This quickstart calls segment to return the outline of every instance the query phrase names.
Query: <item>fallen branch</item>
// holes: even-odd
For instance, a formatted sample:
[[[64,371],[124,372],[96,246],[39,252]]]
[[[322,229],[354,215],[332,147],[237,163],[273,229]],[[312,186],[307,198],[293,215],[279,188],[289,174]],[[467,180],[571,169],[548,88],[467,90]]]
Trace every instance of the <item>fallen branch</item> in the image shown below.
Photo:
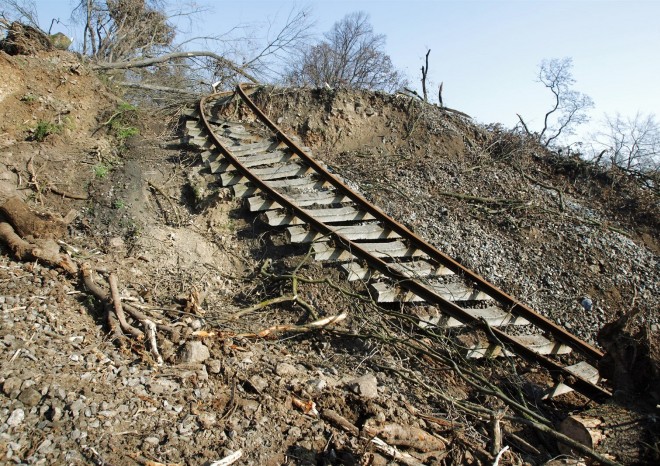
[[[151,319],[145,314],[132,305],[124,302],[123,305],[124,310],[129,314],[135,319],[143,323]],[[156,324],[157,329],[164,331],[172,335],[174,340],[178,339],[178,330],[174,327],[165,324],[157,323]]]
[[[493,412],[490,417],[492,434],[491,450],[490,453],[496,456],[496,463],[498,460],[498,454],[502,448],[502,439],[501,418],[504,412]]]
[[[550,185],[540,182],[524,172],[522,169],[514,165],[514,169],[520,173],[524,178],[533,183],[545,189],[554,191],[558,194],[559,200],[559,208],[562,213],[565,209],[565,206],[563,197],[563,193],[560,189]]]
[[[429,415],[422,413],[407,402],[404,402],[404,405],[410,414],[414,416],[419,417],[425,420],[438,426],[450,428],[451,429],[462,428],[466,427],[461,423],[456,421],[452,421],[434,416]]]
[[[301,410],[305,414],[314,417],[318,417],[319,413],[316,407],[316,403],[312,400],[306,401],[300,399],[292,395],[292,405],[296,407]]]
[[[149,342],[150,351],[157,365],[160,366],[164,363],[163,359],[159,352],[157,347],[156,332],[157,327],[155,323],[148,319],[146,319],[141,322],[145,328],[145,331],[147,335],[147,339]]]
[[[526,410],[521,411],[526,415],[533,414],[534,416],[529,418],[525,418],[508,414],[502,415],[502,419],[512,422],[519,423],[528,426],[541,433],[547,434],[556,440],[569,446],[581,454],[591,458],[607,466],[620,466],[618,463],[588,447],[564,435],[556,430],[552,424],[546,424],[532,419],[540,416]],[[440,391],[418,379],[413,379],[402,373],[401,370],[385,366],[379,366],[379,368],[397,373],[401,377],[406,380],[416,383],[429,392],[443,399],[452,403],[463,410],[473,415],[478,416],[484,415],[489,416],[495,412],[483,406],[464,402],[453,399]],[[518,411],[521,407],[510,402],[506,403]],[[487,393],[490,392],[482,388],[482,392]],[[456,373],[460,375],[460,371],[455,369]],[[489,456],[488,452],[484,452]]]
[[[153,91],[174,93],[188,95],[197,97],[201,96],[199,92],[157,85],[143,83],[131,82],[119,82],[118,85],[125,87],[134,88]]]
[[[86,200],[90,199],[88,195],[82,195],[73,193],[69,193],[65,191],[59,189],[51,185],[48,185],[47,188],[49,191],[53,193],[61,196],[67,198],[75,200]]]
[[[516,434],[512,432],[504,425],[503,431],[505,436],[508,440],[510,444],[511,443],[519,449],[533,455],[540,455],[541,451],[520,437]]]
[[[156,329],[160,329],[169,333],[178,339],[178,331],[174,328],[167,325],[154,323],[149,317],[130,304],[123,303],[118,306],[120,299],[116,290],[116,279],[114,274],[110,274],[109,281],[111,290],[110,294],[93,280],[91,267],[87,263],[83,263],[81,267],[81,274],[85,285],[89,291],[106,305],[106,318],[110,331],[117,337],[119,342],[123,345],[124,340],[124,336],[118,329],[128,332],[140,341],[144,340],[144,333],[129,324],[126,320],[124,311],[129,314],[132,318],[140,322],[145,329],[150,348],[150,352],[154,358],[155,362],[160,366],[163,362],[162,358],[157,349],[156,336]],[[117,313],[117,307],[122,309]],[[114,307],[110,305],[111,301]]]
[[[283,332],[298,333],[303,333],[325,328],[326,327],[338,323],[347,318],[347,313],[344,312],[338,315],[324,318],[305,325],[292,325],[288,324],[276,325],[268,328],[256,333],[249,333],[237,334],[236,337],[263,338],[270,336],[271,334]]]
[[[359,428],[352,423],[347,419],[339,414],[335,411],[330,409],[325,409],[321,414],[323,418],[331,422],[336,426],[341,428],[346,431],[358,437],[360,432]]]
[[[176,226],[179,226],[181,223],[180,215],[178,210],[176,206],[173,202],[171,198],[168,194],[164,192],[164,190],[150,181],[148,181],[148,186],[153,190],[161,194],[166,199],[173,211],[176,217]]]
[[[86,262],[81,265],[81,275],[85,286],[93,295],[103,303],[106,313],[105,317],[110,333],[113,334],[116,340],[121,347],[125,346],[126,341],[125,337],[120,328],[120,324],[116,313],[112,311],[109,301],[108,293],[94,281],[91,268]]]
[[[243,316],[272,305],[286,302],[290,302],[295,300],[295,296],[281,296],[274,298],[268,299],[249,307],[237,312],[232,315],[232,319],[238,319]]]
[[[493,466],[498,466],[501,458],[505,452],[509,450],[509,446],[506,446],[500,450],[497,454],[493,463]]]
[[[206,57],[214,59],[219,63],[256,84],[259,84],[259,80],[231,61],[217,54],[207,51],[191,51],[189,52],[176,52],[162,55],[158,57],[139,60],[135,60],[122,62],[105,63],[93,65],[92,69],[102,70],[117,69],[143,68],[173,60],[181,58]]]
[[[69,214],[64,218],[48,213],[41,213],[35,211],[18,197],[14,196],[9,199],[0,206],[0,211],[13,226],[18,235],[23,238],[30,236],[37,238],[51,238],[58,239],[65,236],[67,224],[71,222],[75,216],[75,212]]]
[[[395,423],[388,423],[381,425],[377,425],[367,422],[363,427],[363,431],[369,438],[378,436],[391,445],[409,447],[421,452],[442,451],[446,449],[448,442],[437,437],[417,427]]]

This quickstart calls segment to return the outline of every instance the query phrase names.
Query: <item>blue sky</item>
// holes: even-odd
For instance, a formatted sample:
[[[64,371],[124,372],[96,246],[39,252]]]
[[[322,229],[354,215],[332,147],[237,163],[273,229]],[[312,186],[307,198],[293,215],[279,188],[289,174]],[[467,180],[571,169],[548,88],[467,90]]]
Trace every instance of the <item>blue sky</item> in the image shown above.
[[[638,111],[658,114],[660,110],[660,60],[657,53],[660,48],[660,0],[635,1],[575,0],[489,0],[435,1],[413,0],[314,0],[302,1],[196,0],[198,4],[211,8],[195,22],[192,34],[222,33],[236,25],[257,22],[266,27],[268,20],[283,21],[293,6],[311,6],[319,37],[346,14],[361,10],[368,13],[375,32],[387,35],[387,50],[396,66],[407,74],[413,86],[419,88],[420,71],[427,48],[431,49],[429,79],[433,97],[440,81],[444,82],[444,105],[464,111],[482,123],[499,122],[511,127],[517,120],[516,113],[520,113],[532,128],[538,128],[544,114],[552,102],[552,96],[536,79],[539,64],[543,59],[572,57],[574,62],[575,89],[590,95],[596,104],[591,117],[597,121],[604,113],[633,115]],[[69,24],[73,0],[37,0],[40,22],[47,27],[54,16]],[[75,27],[65,24],[54,27],[75,36]]]

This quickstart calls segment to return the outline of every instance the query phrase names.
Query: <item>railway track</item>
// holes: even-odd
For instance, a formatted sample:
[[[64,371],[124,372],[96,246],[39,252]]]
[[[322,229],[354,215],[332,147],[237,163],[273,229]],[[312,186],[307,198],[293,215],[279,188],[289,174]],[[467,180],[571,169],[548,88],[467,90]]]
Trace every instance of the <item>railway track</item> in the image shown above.
[[[288,241],[295,243],[310,243],[316,260],[338,262],[349,280],[368,280],[372,295],[379,302],[427,303],[440,309],[443,315],[422,319],[425,325],[456,327],[467,325],[484,328],[489,339],[468,345],[466,355],[474,358],[516,355],[538,364],[548,370],[556,383],[545,395],[551,397],[575,390],[596,401],[602,401],[612,396],[598,376],[597,362],[603,356],[600,351],[498,288],[448,256],[384,213],[311,156],[310,151],[284,132],[255,105],[249,94],[255,89],[240,84],[235,92],[214,94],[201,99],[197,108],[186,123],[187,141],[201,148],[204,163],[236,197],[245,198],[250,210],[261,216],[268,225],[285,228]],[[236,99],[253,113],[255,123],[242,123],[219,117],[214,110]],[[570,353],[571,364],[564,363],[565,355]]]

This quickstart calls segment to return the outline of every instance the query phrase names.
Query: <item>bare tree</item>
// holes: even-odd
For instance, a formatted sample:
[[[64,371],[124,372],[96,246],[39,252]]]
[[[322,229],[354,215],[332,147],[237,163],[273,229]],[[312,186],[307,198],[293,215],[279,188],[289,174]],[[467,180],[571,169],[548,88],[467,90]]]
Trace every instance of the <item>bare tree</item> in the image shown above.
[[[305,49],[299,60],[287,73],[287,81],[292,84],[301,85],[340,87],[394,91],[404,86],[405,82],[401,75],[393,66],[390,58],[384,51],[386,37],[381,34],[375,34],[367,13],[357,12],[348,15],[334,25],[322,41]]]
[[[638,112],[634,117],[623,117],[618,113],[613,117],[605,114],[604,121],[605,130],[596,135],[596,144],[601,150],[595,158],[595,163],[602,163],[603,156],[608,155],[611,165],[632,172],[651,172],[660,170],[660,125],[653,114],[644,115]]]
[[[588,121],[588,112],[594,105],[592,99],[587,95],[572,89],[575,80],[572,74],[573,61],[567,57],[562,59],[556,59],[544,60],[539,67],[538,81],[551,91],[553,98],[553,105],[546,113],[543,120],[543,128],[535,135],[540,142],[547,147],[551,145],[562,135],[571,135],[574,131],[575,127]],[[520,122],[527,133],[531,135],[528,127],[520,115],[518,115]]]
[[[176,35],[176,28],[168,22],[168,18],[162,0],[80,0],[74,14],[79,14],[84,20],[84,31],[83,54],[89,54],[99,60],[110,62],[138,57],[167,50],[172,44]]]

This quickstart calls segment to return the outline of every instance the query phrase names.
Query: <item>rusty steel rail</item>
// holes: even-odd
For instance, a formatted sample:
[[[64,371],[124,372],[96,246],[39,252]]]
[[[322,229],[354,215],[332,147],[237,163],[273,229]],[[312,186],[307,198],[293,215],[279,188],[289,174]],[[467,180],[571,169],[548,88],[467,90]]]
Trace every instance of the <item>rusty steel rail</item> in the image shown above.
[[[269,118],[248,95],[243,84],[236,88],[237,95],[274,134],[277,140],[284,143],[325,181],[351,200],[360,208],[372,215],[387,228],[397,233],[413,247],[424,252],[434,261],[475,283],[478,289],[486,293],[506,308],[509,312],[519,315],[549,334],[559,342],[573,349],[592,363],[596,363],[603,355],[600,351],[525,305],[490,283],[473,271],[465,267],[446,255],[385,213],[332,174],[310,156]],[[488,325],[476,318],[454,303],[445,299],[434,290],[420,281],[412,279],[363,248],[359,243],[349,240],[329,224],[317,220],[314,216],[268,185],[241,163],[213,132],[204,111],[204,106],[209,99],[216,98],[227,93],[209,95],[200,100],[198,110],[209,137],[227,160],[246,178],[270,198],[321,234],[333,239],[335,243],[366,262],[370,267],[397,281],[399,285],[438,307],[446,314],[464,323],[483,328]],[[502,344],[523,358],[537,363],[549,371],[556,380],[560,380],[577,391],[594,400],[603,401],[611,396],[610,392],[567,370],[564,366],[545,356],[537,353],[498,328],[488,326],[488,337],[495,344]]]

